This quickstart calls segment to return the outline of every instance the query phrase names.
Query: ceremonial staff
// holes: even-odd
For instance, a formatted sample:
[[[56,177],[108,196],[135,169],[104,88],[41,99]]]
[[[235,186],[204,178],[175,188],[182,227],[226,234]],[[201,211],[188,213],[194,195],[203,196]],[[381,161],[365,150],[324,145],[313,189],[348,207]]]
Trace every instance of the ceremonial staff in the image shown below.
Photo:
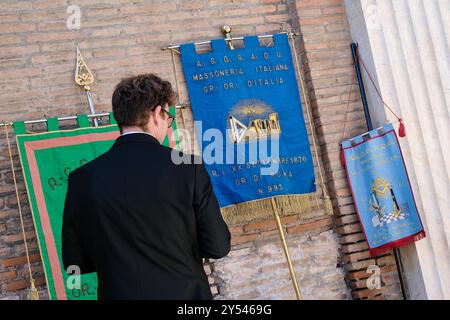
[[[76,71],[75,74],[75,81],[81,88],[85,90],[86,95],[90,110],[92,116],[95,114],[95,110],[91,94],[89,85],[94,84],[94,77],[92,73],[86,64],[77,45]],[[98,124],[97,118],[94,118],[94,124],[97,128]]]

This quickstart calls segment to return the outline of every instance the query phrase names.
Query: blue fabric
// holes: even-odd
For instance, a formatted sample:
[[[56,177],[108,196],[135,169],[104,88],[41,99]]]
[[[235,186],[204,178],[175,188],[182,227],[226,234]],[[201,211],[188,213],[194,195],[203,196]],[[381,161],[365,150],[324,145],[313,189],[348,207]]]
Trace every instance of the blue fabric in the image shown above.
[[[367,133],[345,141],[342,144],[345,160],[347,174],[360,220],[370,249],[388,245],[389,243],[415,235],[424,230],[418,213],[401,152],[394,129],[390,123],[381,128],[373,130]]]
[[[214,128],[223,133],[223,139],[209,141],[206,135],[202,141],[203,159],[213,184],[214,189],[221,207],[253,200],[279,195],[311,193],[315,191],[315,178],[309,142],[302,111],[296,76],[287,35],[279,34],[273,36],[274,46],[260,46],[257,36],[244,37],[244,48],[232,50],[228,48],[224,39],[212,40],[210,52],[198,54],[193,43],[181,45],[181,60],[187,84],[194,120],[202,122],[201,126],[197,125],[198,137],[208,129]],[[281,133],[255,139],[243,140],[235,143],[232,133],[225,131],[231,129],[230,120],[235,119],[249,128],[254,119],[262,119],[271,126],[275,126],[276,120],[272,121],[274,112],[278,114],[278,121]],[[205,154],[209,153],[220,158],[220,150],[211,151],[211,143],[222,146],[223,159],[235,159],[233,164],[208,163]],[[258,148],[258,144],[265,141],[268,145],[268,155],[250,159],[249,152],[253,148]],[[261,168],[267,168],[274,162],[279,162],[278,170],[272,172],[273,176],[261,174]],[[279,137],[279,154],[270,152],[275,145],[273,141],[274,136]],[[238,165],[238,156],[246,158],[245,163]],[[227,154],[226,149],[233,151]],[[239,147],[245,147],[243,152]]]

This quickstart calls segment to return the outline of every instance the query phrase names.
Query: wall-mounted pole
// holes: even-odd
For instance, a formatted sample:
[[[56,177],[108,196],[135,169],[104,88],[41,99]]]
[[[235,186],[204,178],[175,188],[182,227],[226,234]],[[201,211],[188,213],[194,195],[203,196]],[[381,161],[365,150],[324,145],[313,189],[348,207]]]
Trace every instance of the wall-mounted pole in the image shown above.
[[[373,128],[367,101],[364,85],[363,83],[361,71],[358,58],[357,51],[358,44],[356,43],[351,43],[351,48],[353,59],[354,64],[355,66],[358,83],[360,91],[361,98],[364,110],[365,117],[368,130],[371,131]]]
[[[356,72],[362,102],[364,110],[365,117],[368,130],[369,131],[373,130],[373,127],[371,119],[366,95],[360,67],[359,62],[357,49],[359,45],[356,43],[351,43],[350,45]],[[393,251],[396,262],[399,279],[403,297],[406,301],[407,295],[405,284],[405,277],[403,271],[399,248],[395,248]]]

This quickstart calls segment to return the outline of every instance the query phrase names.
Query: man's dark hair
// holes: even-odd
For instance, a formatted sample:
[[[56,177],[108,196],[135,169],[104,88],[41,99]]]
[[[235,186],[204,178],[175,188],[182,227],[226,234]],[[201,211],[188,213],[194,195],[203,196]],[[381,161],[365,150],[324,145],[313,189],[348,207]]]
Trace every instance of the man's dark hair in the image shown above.
[[[112,108],[114,117],[120,129],[124,126],[135,126],[142,127],[147,123],[150,111],[154,110],[159,105],[163,108],[166,102],[170,105],[174,104],[176,96],[170,83],[153,74],[149,73],[131,77],[122,80],[116,87],[112,96]]]

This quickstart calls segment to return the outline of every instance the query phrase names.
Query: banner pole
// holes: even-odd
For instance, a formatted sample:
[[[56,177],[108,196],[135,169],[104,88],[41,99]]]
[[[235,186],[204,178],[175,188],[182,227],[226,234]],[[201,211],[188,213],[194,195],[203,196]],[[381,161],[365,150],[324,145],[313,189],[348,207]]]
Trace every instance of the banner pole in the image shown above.
[[[185,134],[187,130],[185,121],[185,117],[183,113],[183,111],[184,107],[180,107],[182,108],[179,108],[180,112],[180,114],[183,126],[183,133],[179,130],[178,130],[178,134],[179,144],[182,152],[189,152],[192,150],[190,140],[189,141],[189,150],[184,150],[183,147],[184,147],[186,142],[184,140],[181,144],[181,140],[186,139],[186,134]],[[174,73],[176,85],[177,95],[177,101],[178,105],[181,105],[181,93],[178,74],[175,58],[174,51],[176,51],[179,55],[179,51],[175,49],[170,49],[171,53],[172,66],[173,66]],[[177,128],[178,129],[178,125]]]
[[[93,103],[91,94],[90,90],[86,89],[85,90],[86,94],[88,103],[90,109],[91,115],[94,114],[95,114],[95,109]],[[94,124],[97,128],[98,126],[98,122],[97,118],[94,118]]]
[[[289,269],[291,280],[293,285],[297,300],[302,300],[302,298],[297,280],[295,272],[287,245],[287,244],[279,215],[277,210],[276,205],[274,198],[275,197],[271,197],[271,201],[273,212],[276,222],[279,234],[283,247],[286,259]]]
[[[321,183],[322,192],[325,214],[330,216],[333,215],[333,208],[332,203],[327,190],[327,187],[322,170],[321,160],[319,158],[319,154],[318,147],[316,143],[316,139],[315,128],[311,119],[312,113],[309,103],[309,99],[307,94],[307,90],[304,83],[303,79],[303,75],[295,45],[295,41],[293,37],[294,34],[290,31],[288,31],[289,36],[295,62],[295,65],[298,73],[300,84],[300,90],[304,97],[308,122],[311,132],[311,138],[313,146]]]
[[[161,48],[161,50],[168,50],[181,48],[179,44],[175,44],[177,45],[172,45],[166,46]],[[242,40],[245,38],[241,36],[242,37],[226,37],[225,40],[227,42],[231,42],[235,40]],[[202,41],[193,43],[197,46],[209,44],[212,42],[209,40],[205,41]],[[262,39],[267,38],[272,38],[274,34],[267,34],[265,35],[258,35],[258,38]],[[280,32],[280,34],[288,34],[289,36],[293,35],[296,36],[299,34],[292,32]],[[226,26],[225,29],[221,29],[223,33],[224,32],[228,32],[228,28],[226,28],[230,26]],[[230,31],[231,33],[231,29],[230,27]]]

